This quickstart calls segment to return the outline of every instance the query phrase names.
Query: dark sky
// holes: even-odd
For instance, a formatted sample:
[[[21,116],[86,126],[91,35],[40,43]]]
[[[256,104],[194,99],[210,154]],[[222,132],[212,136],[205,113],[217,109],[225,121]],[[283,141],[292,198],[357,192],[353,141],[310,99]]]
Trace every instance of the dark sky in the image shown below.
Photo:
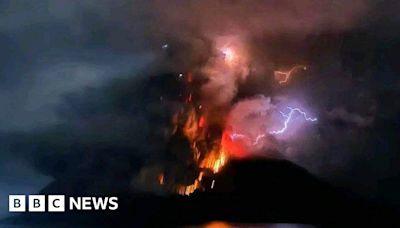
[[[49,127],[62,121],[55,112],[56,106],[61,102],[65,94],[77,92],[90,88],[95,88],[114,78],[120,78],[144,68],[154,57],[153,53],[143,50],[140,46],[141,40],[131,38],[137,25],[126,28],[126,18],[130,15],[126,11],[127,1],[102,1],[98,2],[86,1],[20,1],[0,1],[0,105],[0,134],[6,138],[0,140],[1,164],[0,172],[1,216],[5,213],[7,202],[3,202],[10,193],[31,193],[36,192],[48,183],[50,178],[35,171],[31,162],[26,162],[24,152],[16,157],[11,155],[5,144],[10,141],[7,135],[11,132],[34,132],[34,129]],[[121,14],[113,16],[115,12],[110,8],[117,8]],[[115,41],[110,38],[110,34],[118,34]]]
[[[118,176],[119,172],[133,172],[126,176],[140,182],[141,175],[140,168],[154,165],[153,160],[162,160],[165,143],[164,132],[168,127],[170,115],[177,106],[179,86],[175,79],[165,79],[162,73],[176,73],[187,66],[182,61],[196,59],[213,36],[226,33],[242,34],[252,41],[251,45],[257,64],[266,60],[268,65],[280,67],[303,61],[310,65],[309,76],[274,96],[296,96],[306,100],[316,109],[320,120],[316,128],[310,130],[312,137],[299,137],[286,147],[287,153],[300,153],[289,157],[298,164],[338,186],[386,203],[400,204],[400,158],[398,141],[400,134],[400,88],[398,58],[399,46],[400,5],[395,1],[330,1],[206,1],[199,3],[195,1],[86,0],[82,1],[58,0],[54,1],[0,0],[0,205],[8,205],[2,201],[11,193],[35,193],[52,181],[72,176],[82,171],[89,178]],[[93,166],[107,167],[107,173],[91,173]],[[113,181],[102,180],[98,185],[106,189]],[[161,47],[166,42],[170,43],[171,53],[166,53]],[[0,216],[4,216],[6,208],[0,208]],[[165,97],[164,103],[160,103],[160,96]]]

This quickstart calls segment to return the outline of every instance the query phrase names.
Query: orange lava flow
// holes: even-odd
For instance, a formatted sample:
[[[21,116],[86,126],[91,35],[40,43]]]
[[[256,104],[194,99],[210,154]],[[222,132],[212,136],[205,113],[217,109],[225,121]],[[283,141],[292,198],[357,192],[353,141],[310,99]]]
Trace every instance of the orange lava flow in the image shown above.
[[[181,132],[189,142],[193,156],[193,160],[196,163],[199,170],[199,174],[192,184],[188,185],[177,185],[176,192],[182,195],[189,195],[198,189],[203,190],[210,187],[203,186],[203,177],[209,175],[218,173],[227,164],[229,157],[229,152],[222,144],[222,139],[223,135],[214,134],[210,134],[210,116],[213,116],[205,109],[200,105],[195,103],[195,99],[189,90],[185,99],[186,107],[184,108],[173,117],[173,135],[177,132]],[[223,127],[223,123],[216,122],[222,129]],[[192,75],[188,74],[191,78],[186,82],[190,84]],[[159,181],[161,185],[161,181],[159,177]],[[215,125],[215,120],[213,124]]]
[[[202,168],[209,169],[213,171],[213,173],[218,173],[222,167],[226,164],[228,158],[228,154],[222,149],[218,150],[209,152],[205,159],[201,161],[200,166]]]
[[[159,180],[159,184],[162,185],[164,184],[164,174],[160,174],[158,178]]]
[[[186,121],[183,126],[182,131],[183,133],[190,143],[193,155],[194,160],[197,162],[198,166],[201,170],[210,170],[213,174],[218,173],[227,162],[228,160],[228,153],[222,148],[220,142],[222,141],[219,139],[212,139],[212,141],[216,143],[208,151],[204,146],[202,147],[199,145],[209,144],[207,136],[208,129],[207,128],[207,120],[205,115],[199,115],[193,107],[187,113],[187,117]],[[177,193],[184,195],[188,195],[192,194],[195,190],[203,188],[202,183],[204,172],[201,171],[198,176],[195,180],[193,184],[185,186],[179,186]]]

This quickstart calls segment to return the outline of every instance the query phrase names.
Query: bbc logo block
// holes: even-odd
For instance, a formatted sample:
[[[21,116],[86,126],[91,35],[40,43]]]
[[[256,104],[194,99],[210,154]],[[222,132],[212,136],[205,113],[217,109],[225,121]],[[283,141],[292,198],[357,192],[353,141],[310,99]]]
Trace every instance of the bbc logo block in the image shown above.
[[[33,212],[44,212],[45,210],[45,196],[43,195],[29,195],[28,199],[28,211]]]
[[[65,212],[65,195],[48,195],[47,200],[45,195],[30,195],[27,197],[24,195],[9,195],[9,212],[23,212],[27,211],[32,212],[45,212],[47,207],[47,212]]]
[[[64,212],[65,210],[65,196],[63,195],[49,195],[48,198],[48,211],[51,212]]]
[[[25,195],[9,195],[9,212],[25,212],[26,208],[26,206]]]
[[[107,196],[103,197],[93,196],[89,196],[65,197],[65,195],[9,195],[9,212],[65,212],[65,210],[74,211],[86,211],[90,210],[99,211],[99,210],[104,211],[108,210],[110,211],[114,211],[118,209],[118,197],[112,196],[111,197]]]

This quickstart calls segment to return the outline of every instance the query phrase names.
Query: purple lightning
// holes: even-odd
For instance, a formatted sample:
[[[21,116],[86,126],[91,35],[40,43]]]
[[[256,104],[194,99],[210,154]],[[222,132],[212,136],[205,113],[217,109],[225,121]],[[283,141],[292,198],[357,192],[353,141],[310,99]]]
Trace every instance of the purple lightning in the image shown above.
[[[249,136],[242,134],[237,133],[234,133],[230,134],[230,139],[233,141],[237,139],[247,139],[254,142],[251,143],[254,145],[258,144],[259,140],[266,136],[265,134],[261,134],[257,135],[256,139],[253,141]]]
[[[294,114],[298,113],[303,116],[303,118],[307,121],[313,122],[317,121],[317,118],[312,118],[307,116],[306,112],[303,111],[299,108],[286,107],[291,111],[287,114],[280,111],[281,115],[285,118],[284,125],[281,129],[268,132],[270,133],[268,134],[274,135],[278,135],[284,133],[288,128]],[[251,141],[252,141],[252,145],[257,145],[261,139],[267,136],[267,134],[261,134],[257,135],[255,139],[253,140],[248,136],[244,134],[234,133],[233,132],[230,136],[231,140],[233,141],[237,139],[247,139]]]
[[[280,112],[282,116],[286,118],[284,122],[284,126],[281,129],[268,132],[271,134],[280,134],[284,133],[287,129],[292,118],[294,113],[297,112],[303,116],[306,121],[314,122],[317,121],[317,118],[313,118],[307,117],[307,115],[305,112],[298,108],[296,108],[286,107],[291,111],[287,114]]]

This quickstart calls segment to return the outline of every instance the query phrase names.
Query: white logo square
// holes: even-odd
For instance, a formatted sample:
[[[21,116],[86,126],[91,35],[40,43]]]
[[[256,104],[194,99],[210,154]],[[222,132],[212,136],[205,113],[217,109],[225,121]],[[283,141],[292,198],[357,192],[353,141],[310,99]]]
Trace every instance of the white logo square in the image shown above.
[[[65,196],[63,195],[49,195],[48,198],[48,211],[51,212],[64,212],[65,210]]]
[[[25,212],[26,210],[26,199],[25,195],[9,195],[9,212]]]
[[[31,212],[45,212],[45,196],[43,195],[29,195],[29,202],[28,211]]]

